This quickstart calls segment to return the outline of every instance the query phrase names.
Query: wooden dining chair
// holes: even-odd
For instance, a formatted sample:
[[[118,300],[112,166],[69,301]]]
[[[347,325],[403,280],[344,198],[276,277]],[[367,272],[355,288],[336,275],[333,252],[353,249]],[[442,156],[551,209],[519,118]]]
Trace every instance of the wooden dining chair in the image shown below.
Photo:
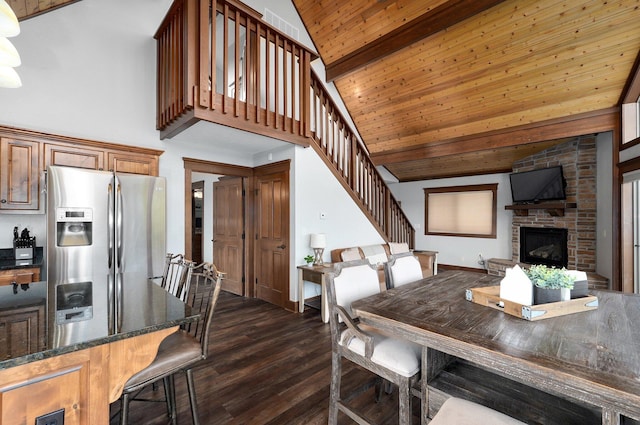
[[[388,262],[384,264],[385,270],[385,276],[387,283],[387,288],[392,288],[401,286],[408,283],[423,279],[423,274],[421,265],[419,260],[412,252],[405,252],[403,253],[390,255]]]
[[[165,388],[165,400],[167,404],[168,414],[173,424],[177,424],[177,414],[175,394],[174,375],[179,372],[184,372],[186,377],[193,423],[199,424],[195,386],[193,376],[193,367],[206,358],[208,353],[209,332],[224,273],[217,270],[216,266],[206,262],[196,266],[191,262],[186,266],[192,270],[189,274],[188,291],[186,302],[194,311],[200,313],[200,319],[185,326],[163,340],[154,361],[146,368],[132,376],[125,384],[121,400],[120,423],[124,425],[128,424],[129,408],[129,403],[136,399],[136,395],[147,386],[162,380]]]
[[[370,424],[369,420],[349,404],[350,396],[341,396],[342,358],[346,359],[372,372],[380,378],[398,386],[399,390],[399,424],[410,424],[412,415],[412,387],[418,382],[420,375],[420,347],[407,341],[387,336],[370,327],[363,326],[351,310],[351,302],[381,292],[377,270],[365,259],[337,264],[333,273],[329,273],[327,290],[330,313],[330,321],[332,345],[332,373],[330,394],[329,425],[337,424],[339,410],[360,424]],[[370,383],[366,383],[364,388],[371,387]]]

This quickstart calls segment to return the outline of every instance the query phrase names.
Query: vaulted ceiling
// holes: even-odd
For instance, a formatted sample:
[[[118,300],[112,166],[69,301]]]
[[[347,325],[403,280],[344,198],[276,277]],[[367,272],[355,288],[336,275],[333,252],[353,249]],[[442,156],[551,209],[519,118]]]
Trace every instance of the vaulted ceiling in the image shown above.
[[[419,0],[292,0],[326,67],[327,79],[334,82],[375,164],[384,166],[401,181],[510,171],[514,161],[581,134],[590,134],[617,128],[619,104],[631,77],[637,75],[640,46],[640,0]]]

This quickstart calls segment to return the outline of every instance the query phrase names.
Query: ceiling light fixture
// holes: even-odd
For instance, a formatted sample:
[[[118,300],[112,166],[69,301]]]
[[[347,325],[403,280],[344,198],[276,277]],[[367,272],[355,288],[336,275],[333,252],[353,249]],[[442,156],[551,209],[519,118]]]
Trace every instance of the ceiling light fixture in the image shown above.
[[[18,88],[22,86],[21,81],[19,76],[13,67],[6,66],[0,66],[0,87],[11,88]]]
[[[6,37],[10,37],[17,36],[20,32],[19,23],[17,18],[15,14],[11,8],[5,0],[0,0],[0,36]]]
[[[13,68],[21,65],[21,60],[18,51],[6,37],[12,37],[20,34],[20,29],[18,19],[6,0],[0,0],[0,87],[15,88],[21,87],[22,84],[19,76]]]
[[[0,36],[0,66],[16,67],[20,65],[21,63],[20,57],[18,51],[8,39]]]

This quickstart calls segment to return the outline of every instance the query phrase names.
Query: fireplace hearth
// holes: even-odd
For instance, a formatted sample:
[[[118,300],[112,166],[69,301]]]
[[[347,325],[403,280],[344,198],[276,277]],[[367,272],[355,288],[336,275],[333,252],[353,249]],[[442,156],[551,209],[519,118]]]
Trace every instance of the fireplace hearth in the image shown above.
[[[549,266],[564,267],[568,267],[568,254],[567,243],[568,233],[567,229],[561,228],[550,228],[520,227],[520,261],[529,264],[541,264]]]

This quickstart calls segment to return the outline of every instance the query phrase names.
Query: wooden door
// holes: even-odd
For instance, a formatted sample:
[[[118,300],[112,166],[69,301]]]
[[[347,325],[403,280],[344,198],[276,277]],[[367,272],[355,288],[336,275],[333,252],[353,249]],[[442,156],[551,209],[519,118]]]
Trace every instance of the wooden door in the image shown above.
[[[244,295],[244,236],[243,177],[224,177],[213,184],[213,262],[220,270],[226,273],[225,278],[222,283],[222,289],[240,295]]]
[[[256,168],[255,172],[255,204],[256,220],[255,224],[256,238],[255,253],[256,271],[256,297],[284,308],[289,308],[289,184],[289,161]]]

